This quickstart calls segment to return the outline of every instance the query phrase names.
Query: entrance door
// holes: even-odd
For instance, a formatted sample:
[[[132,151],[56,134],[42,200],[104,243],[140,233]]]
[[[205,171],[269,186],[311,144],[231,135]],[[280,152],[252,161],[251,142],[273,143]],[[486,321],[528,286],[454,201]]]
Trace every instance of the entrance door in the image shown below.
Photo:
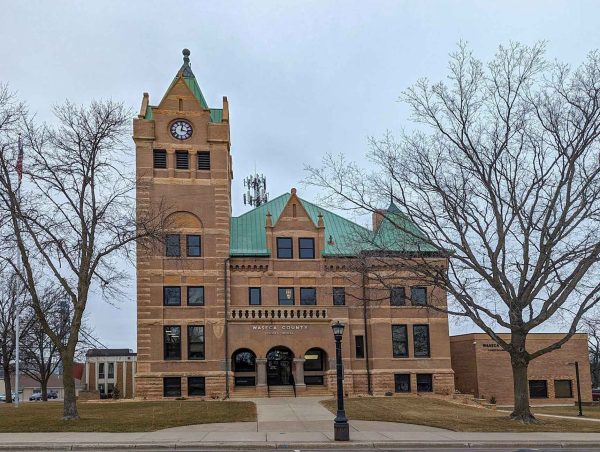
[[[292,362],[293,356],[291,351],[287,348],[279,347],[271,350],[267,355],[267,377],[269,385],[292,385]]]

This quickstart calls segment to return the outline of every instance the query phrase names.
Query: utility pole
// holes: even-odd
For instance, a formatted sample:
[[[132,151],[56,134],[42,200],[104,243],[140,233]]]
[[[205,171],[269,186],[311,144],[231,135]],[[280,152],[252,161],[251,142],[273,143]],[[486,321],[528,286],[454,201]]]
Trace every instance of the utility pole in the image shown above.
[[[16,388],[15,395],[16,393],[15,402],[15,407],[18,408],[19,406],[19,384],[20,364],[19,366],[20,358],[20,352],[19,348],[20,338],[20,312],[17,305],[16,320],[15,319],[16,328],[15,326],[16,332],[15,336],[16,344],[16,360],[15,373],[16,371],[15,380],[15,384]]]

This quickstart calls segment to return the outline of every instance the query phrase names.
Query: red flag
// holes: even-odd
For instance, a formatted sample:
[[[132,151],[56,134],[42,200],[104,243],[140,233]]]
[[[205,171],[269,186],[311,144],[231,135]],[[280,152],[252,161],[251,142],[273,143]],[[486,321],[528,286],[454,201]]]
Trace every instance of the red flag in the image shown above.
[[[16,165],[16,169],[18,177],[19,184],[20,184],[22,179],[23,165],[23,148],[22,141],[20,136],[19,134],[18,143],[18,156]]]

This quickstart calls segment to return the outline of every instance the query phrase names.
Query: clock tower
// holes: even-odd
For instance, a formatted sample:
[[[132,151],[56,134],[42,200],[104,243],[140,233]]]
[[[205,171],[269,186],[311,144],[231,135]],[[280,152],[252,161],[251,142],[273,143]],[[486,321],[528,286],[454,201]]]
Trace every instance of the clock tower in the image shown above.
[[[223,394],[225,381],[224,342],[225,264],[229,255],[230,239],[232,163],[230,153],[229,112],[227,98],[223,97],[222,108],[209,108],[191,67],[189,50],[184,49],[182,65],[160,102],[151,106],[149,94],[144,92],[139,115],[133,121],[133,138],[136,146],[137,208],[138,217],[161,213],[167,217],[167,229],[164,242],[155,247],[137,247],[137,348],[136,397],[159,398],[163,396],[171,379],[179,378],[182,394],[195,392],[191,385],[203,385],[206,393]],[[177,350],[168,350],[171,342],[184,345]]]

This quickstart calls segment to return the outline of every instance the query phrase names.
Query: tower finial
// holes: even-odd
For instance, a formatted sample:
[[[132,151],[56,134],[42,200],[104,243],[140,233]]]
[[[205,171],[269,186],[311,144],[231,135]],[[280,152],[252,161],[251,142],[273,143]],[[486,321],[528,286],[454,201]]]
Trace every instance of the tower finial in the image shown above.
[[[189,64],[190,58],[189,60],[190,50],[186,48],[184,48],[182,52],[183,56],[184,56],[183,60],[185,64]]]

